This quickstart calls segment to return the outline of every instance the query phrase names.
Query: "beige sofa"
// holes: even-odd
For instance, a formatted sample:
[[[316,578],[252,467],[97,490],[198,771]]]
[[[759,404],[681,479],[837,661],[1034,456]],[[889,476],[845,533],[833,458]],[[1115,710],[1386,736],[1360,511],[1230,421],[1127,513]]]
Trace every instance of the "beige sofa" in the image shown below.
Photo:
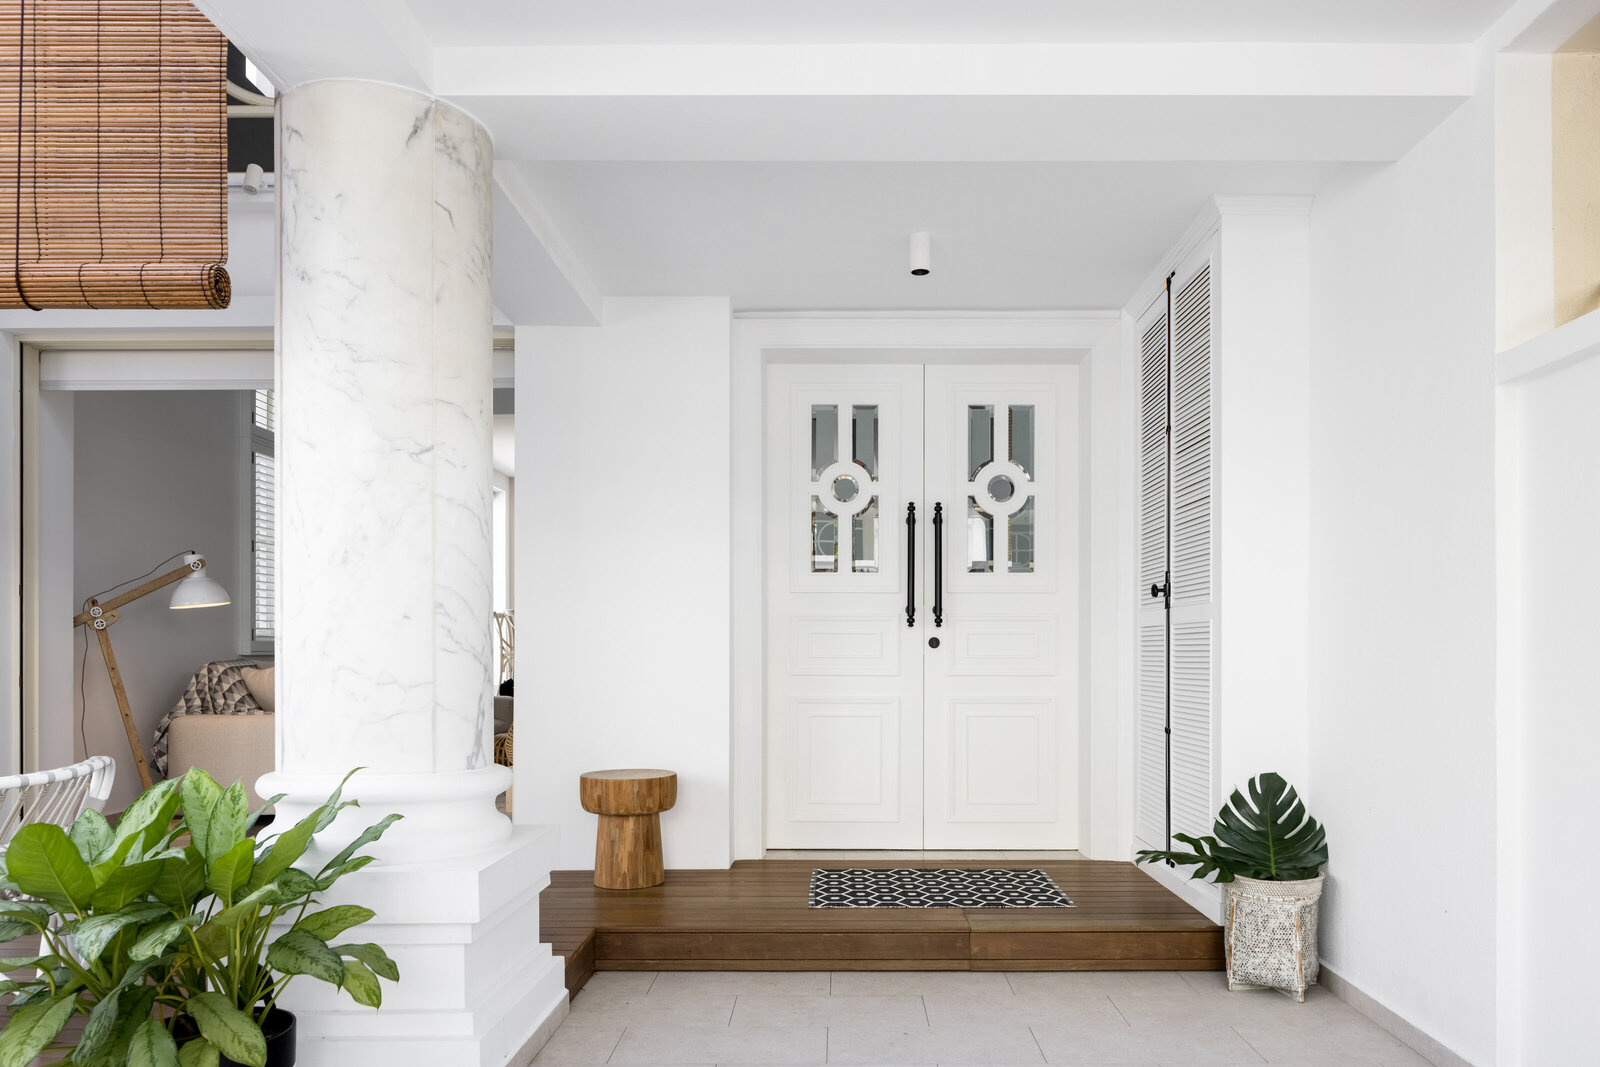
[[[244,782],[252,809],[260,805],[262,799],[256,791],[256,780],[275,768],[274,716],[270,714],[243,715],[183,715],[173,719],[168,730],[168,777],[178,777],[194,766],[201,767],[224,786],[236,780]]]

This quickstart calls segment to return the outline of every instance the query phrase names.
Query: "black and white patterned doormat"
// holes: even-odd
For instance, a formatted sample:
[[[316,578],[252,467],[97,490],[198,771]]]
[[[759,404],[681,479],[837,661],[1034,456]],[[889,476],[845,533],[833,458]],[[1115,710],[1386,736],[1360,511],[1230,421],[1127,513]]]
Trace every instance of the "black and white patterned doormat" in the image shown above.
[[[810,883],[809,906],[815,908],[1047,908],[1076,906],[1041,869],[990,869],[970,870],[944,869],[814,869]]]

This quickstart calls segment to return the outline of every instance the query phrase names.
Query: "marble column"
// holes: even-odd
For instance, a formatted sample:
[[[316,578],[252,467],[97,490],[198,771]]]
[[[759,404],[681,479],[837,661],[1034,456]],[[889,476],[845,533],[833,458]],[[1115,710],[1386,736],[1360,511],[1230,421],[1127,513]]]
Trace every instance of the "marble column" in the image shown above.
[[[491,547],[492,413],[490,254],[492,147],[487,131],[463,111],[416,93],[377,83],[324,80],[285,93],[278,106],[281,153],[277,186],[281,224],[278,359],[278,773],[264,787],[289,794],[290,809],[321,800],[344,773],[363,766],[355,791],[374,818],[382,807],[406,814],[379,847],[389,856],[466,854],[506,838],[511,825],[493,806],[511,775],[492,763],[493,636]]]
[[[319,982],[296,982],[281,1003],[300,1017],[301,1063],[361,1067],[522,1062],[567,1010],[561,964],[538,939],[538,897],[555,851],[552,830],[513,826],[494,806],[512,775],[491,761],[493,671],[491,515],[492,358],[490,272],[492,145],[486,130],[464,111],[411,90],[379,83],[331,80],[296,87],[278,96],[279,203],[277,769],[257,784],[263,795],[285,794],[277,818],[291,824],[321,802],[349,770],[363,768],[345,789],[361,806],[343,812],[307,856],[312,867],[386,813],[404,816],[372,850],[380,860],[323,895],[325,903],[360,903],[378,912],[360,936],[387,947],[403,973],[376,1014]]]

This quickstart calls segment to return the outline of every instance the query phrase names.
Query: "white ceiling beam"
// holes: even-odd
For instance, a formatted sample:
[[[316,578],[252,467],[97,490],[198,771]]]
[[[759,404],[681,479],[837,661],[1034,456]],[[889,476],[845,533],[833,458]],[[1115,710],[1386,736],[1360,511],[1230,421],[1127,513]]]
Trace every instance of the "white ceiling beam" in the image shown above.
[[[546,212],[529,180],[513,166],[496,162],[495,171],[492,277],[495,307],[515,324],[576,325],[592,326],[600,323],[603,295],[590,274]]]
[[[1473,58],[1471,45],[1248,43],[1186,43],[1182,44],[1005,44],[613,45],[479,47],[439,47],[433,53],[435,89],[440,95],[625,96],[759,95],[840,96],[920,95],[941,96],[1249,96],[1253,95],[1338,96],[1466,95],[1472,90]]]

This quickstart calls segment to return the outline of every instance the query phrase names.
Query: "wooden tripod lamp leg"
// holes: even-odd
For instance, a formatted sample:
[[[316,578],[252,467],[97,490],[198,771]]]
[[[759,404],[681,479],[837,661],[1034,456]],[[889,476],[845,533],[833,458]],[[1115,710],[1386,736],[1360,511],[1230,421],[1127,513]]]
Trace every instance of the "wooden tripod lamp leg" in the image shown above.
[[[143,788],[148,790],[154,783],[142,748],[142,744],[109,639],[108,629],[96,629],[95,633],[98,639],[121,715],[136,768]]]

